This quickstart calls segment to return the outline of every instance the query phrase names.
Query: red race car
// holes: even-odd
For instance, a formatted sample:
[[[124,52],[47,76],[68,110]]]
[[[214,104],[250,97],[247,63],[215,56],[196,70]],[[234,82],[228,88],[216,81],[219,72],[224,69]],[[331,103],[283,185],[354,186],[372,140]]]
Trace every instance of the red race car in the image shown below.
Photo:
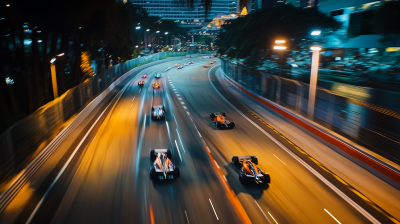
[[[143,78],[147,78],[147,74],[143,74],[142,77]]]

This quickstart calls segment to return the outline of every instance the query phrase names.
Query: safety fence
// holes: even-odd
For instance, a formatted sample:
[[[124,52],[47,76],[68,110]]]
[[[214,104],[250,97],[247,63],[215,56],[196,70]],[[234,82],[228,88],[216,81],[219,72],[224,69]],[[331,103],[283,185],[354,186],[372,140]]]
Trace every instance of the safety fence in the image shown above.
[[[20,172],[33,157],[39,154],[44,147],[59,133],[63,123],[79,112],[90,102],[111,85],[116,85],[115,81],[124,74],[136,67],[141,66],[140,69],[145,68],[154,64],[159,60],[169,57],[180,56],[185,56],[184,52],[163,52],[148,56],[134,59],[114,66],[91,78],[69,90],[61,96],[38,109],[34,113],[23,119],[8,129],[0,135],[0,192],[3,183],[12,176]]]
[[[293,112],[311,120],[332,131],[349,139],[354,142],[367,148],[382,156],[387,158],[400,165],[400,121],[395,112],[389,114],[385,108],[378,108],[375,106],[353,98],[341,96],[322,88],[317,88],[314,111],[314,113],[308,113],[308,107],[309,85],[305,83],[262,72],[249,69],[241,65],[233,64],[225,59],[221,59],[221,67],[225,74],[240,85],[256,94],[276,103]],[[348,90],[352,90],[352,86],[347,86]]]

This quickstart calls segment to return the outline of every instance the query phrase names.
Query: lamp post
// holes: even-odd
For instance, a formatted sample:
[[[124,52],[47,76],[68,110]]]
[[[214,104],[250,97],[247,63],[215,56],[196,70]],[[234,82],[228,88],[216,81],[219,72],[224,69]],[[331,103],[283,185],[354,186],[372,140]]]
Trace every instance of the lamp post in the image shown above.
[[[283,44],[287,41],[283,40],[275,40],[275,44],[278,44],[278,45],[274,46],[273,49],[280,51],[280,60],[283,60],[283,56],[284,52],[285,51],[287,47],[285,46],[280,45],[279,44]],[[280,74],[282,77],[282,67],[284,66],[280,66]]]
[[[312,58],[311,73],[310,80],[309,93],[309,97],[308,110],[309,118],[312,119],[314,112],[315,103],[316,91],[318,76],[319,59],[319,55],[321,48],[317,46],[310,47],[313,52]]]
[[[55,63],[54,63],[56,60],[56,58],[52,58],[50,62],[51,63],[50,68],[51,66],[51,76],[52,80],[53,92],[54,99],[56,99],[58,96],[58,89],[57,85],[56,70]]]

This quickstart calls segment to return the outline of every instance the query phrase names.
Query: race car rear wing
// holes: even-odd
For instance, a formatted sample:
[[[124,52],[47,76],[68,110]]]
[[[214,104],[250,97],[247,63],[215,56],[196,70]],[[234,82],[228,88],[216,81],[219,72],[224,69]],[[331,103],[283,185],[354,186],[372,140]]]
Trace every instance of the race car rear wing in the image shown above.
[[[250,156],[237,156],[239,164],[240,163],[241,163],[245,160],[250,160],[253,158]]]
[[[255,156],[233,156],[232,158],[232,162],[235,164],[239,164],[243,163],[244,160],[250,160],[257,165],[258,163],[258,158]]]
[[[155,154],[160,153],[167,153],[167,149],[153,149]]]

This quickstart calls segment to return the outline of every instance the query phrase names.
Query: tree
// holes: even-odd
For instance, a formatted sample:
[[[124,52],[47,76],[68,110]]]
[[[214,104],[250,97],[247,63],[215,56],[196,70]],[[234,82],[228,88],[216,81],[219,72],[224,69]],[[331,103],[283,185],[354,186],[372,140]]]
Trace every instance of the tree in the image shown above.
[[[383,37],[380,41],[387,42],[392,42],[394,47],[395,46],[399,45],[398,41],[400,41],[400,24],[397,22],[400,21],[400,1],[384,1],[379,9],[376,10],[373,18],[372,19],[372,23],[374,31],[382,35]]]
[[[251,57],[251,64],[255,65],[259,64],[264,57],[273,46],[276,39],[285,39],[287,48],[290,49],[297,49],[301,46],[296,40],[300,38],[308,36],[313,29],[323,29],[327,31],[339,29],[340,25],[336,20],[326,15],[314,8],[308,8],[304,9],[295,7],[291,5],[282,5],[276,7],[258,10],[246,16],[240,17],[234,20],[230,20],[227,24],[223,25],[216,42],[220,54],[227,54],[227,57],[245,59]],[[254,62],[256,55],[259,59],[257,63]],[[249,60],[244,62],[248,64]]]
[[[113,0],[72,0],[68,1],[34,0],[21,0],[12,2],[9,7],[5,4],[0,6],[1,19],[0,24],[0,81],[3,82],[6,77],[14,78],[14,84],[1,88],[0,93],[1,116],[12,114],[19,119],[30,114],[38,108],[53,99],[50,75],[50,61],[53,57],[57,57],[56,68],[57,79],[60,95],[69,89],[77,85],[91,75],[89,63],[95,59],[98,65],[97,73],[107,67],[107,62],[112,58],[114,62],[130,60],[138,54],[135,50],[135,46],[138,36],[135,29],[136,23],[142,23],[152,27],[158,26],[160,17],[150,17],[143,8]],[[171,33],[175,33],[177,24],[173,23],[163,27],[169,28]],[[82,52],[84,60],[82,64]],[[63,56],[58,57],[61,52]],[[4,82],[0,87],[4,87]]]

